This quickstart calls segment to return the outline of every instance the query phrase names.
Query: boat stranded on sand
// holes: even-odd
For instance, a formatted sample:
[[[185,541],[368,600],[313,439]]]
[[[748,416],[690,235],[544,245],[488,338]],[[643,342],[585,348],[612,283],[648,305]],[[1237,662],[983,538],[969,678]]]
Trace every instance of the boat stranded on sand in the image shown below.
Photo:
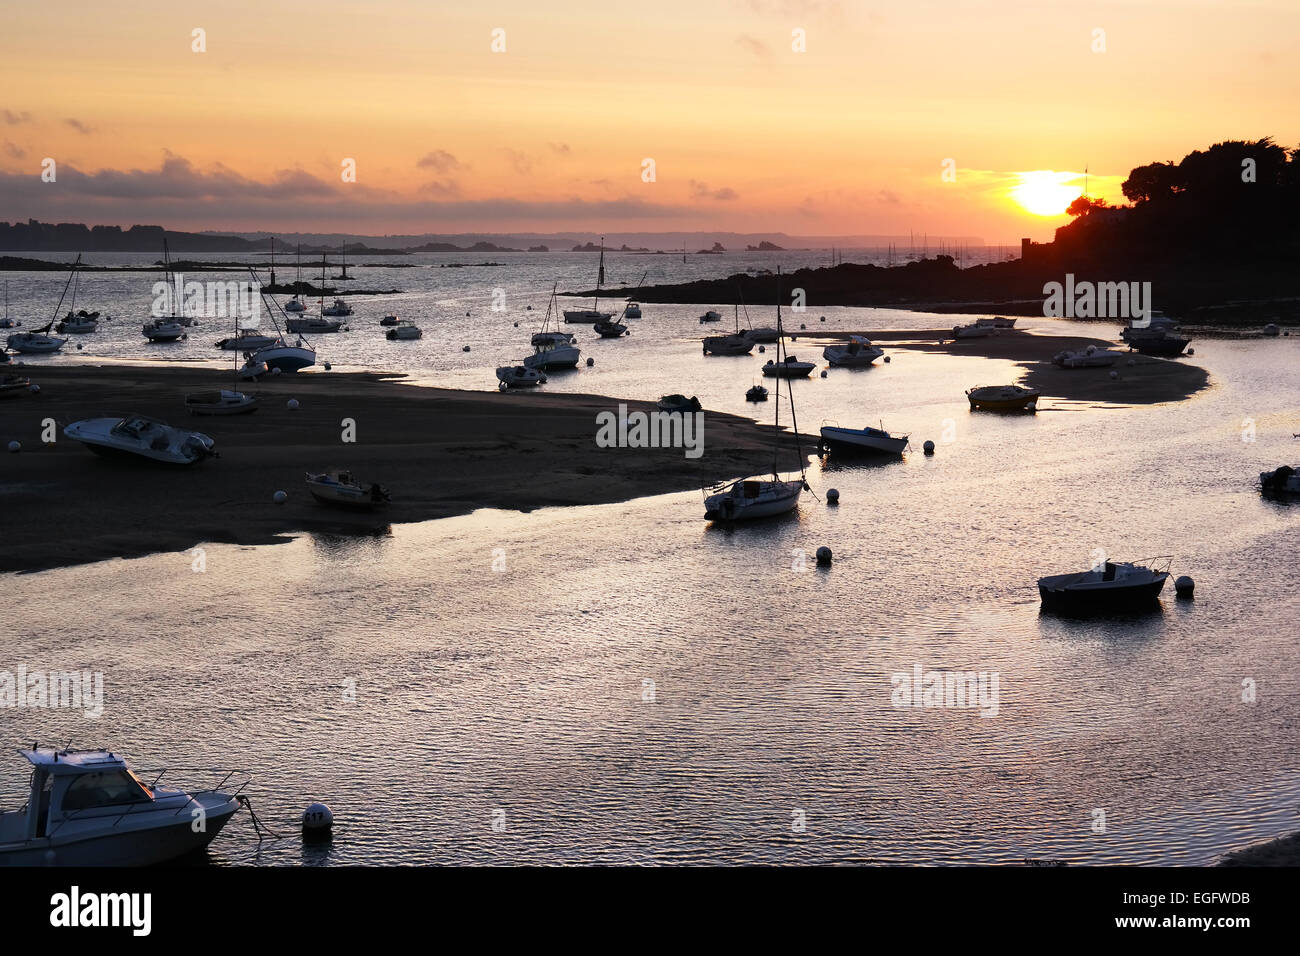
[[[134,415],[120,419],[108,417],[84,420],[70,424],[63,429],[66,436],[80,442],[97,454],[112,457],[141,457],[167,464],[190,465],[215,454],[215,441],[202,433],[171,427],[162,422],[139,415]]]
[[[337,508],[368,511],[385,506],[390,502],[390,496],[386,488],[376,483],[366,484],[356,479],[350,471],[337,469],[321,473],[306,475],[306,483],[313,498],[320,503]]]
[[[28,802],[22,809],[0,813],[0,865],[113,866],[142,866],[163,863],[207,846],[246,800],[240,794],[250,780],[242,771],[211,771],[221,776],[213,789],[186,791],[157,784],[166,771],[159,772],[148,786],[135,775],[122,757],[106,750],[77,751],[35,747],[19,751],[32,765]]]
[[[521,365],[515,366],[498,367],[495,372],[499,382],[499,389],[504,390],[514,388],[534,387],[546,383],[547,377],[544,373],[536,369]]]
[[[1120,352],[1108,349],[1101,349],[1094,345],[1090,345],[1081,350],[1065,350],[1056,354],[1053,358],[1053,363],[1059,367],[1066,369],[1107,367],[1113,366],[1124,355]]]
[[[689,413],[701,411],[703,406],[695,396],[688,398],[683,395],[674,393],[669,395],[662,396],[656,403],[657,408],[661,411],[672,413],[677,412]]]
[[[235,390],[222,389],[215,391],[209,391],[185,394],[185,407],[190,414],[200,416],[227,416],[251,413],[257,410],[259,401],[258,397]]]

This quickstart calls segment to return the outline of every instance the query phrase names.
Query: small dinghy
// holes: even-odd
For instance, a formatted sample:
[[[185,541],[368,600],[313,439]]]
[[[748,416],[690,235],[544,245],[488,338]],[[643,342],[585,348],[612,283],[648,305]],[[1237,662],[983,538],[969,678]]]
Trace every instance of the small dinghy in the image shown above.
[[[1169,577],[1169,558],[1146,559],[1151,562],[1164,561],[1163,565],[1155,567],[1135,563],[1107,562],[1087,571],[1043,577],[1037,582],[1042,604],[1045,608],[1070,612],[1103,613],[1154,605]]]
[[[617,338],[627,334],[629,330],[627,326],[612,319],[604,319],[594,323],[593,328],[602,338]]]
[[[895,436],[880,428],[865,427],[861,429],[844,428],[839,426],[823,426],[820,430],[822,450],[840,453],[859,453],[893,455],[901,455],[907,446],[909,436]]]
[[[396,315],[390,315],[383,316],[379,324],[384,327],[396,326],[400,321]]]
[[[185,396],[185,406],[191,415],[206,416],[227,416],[251,413],[257,410],[259,399],[239,391],[224,389],[217,391],[190,393]]]
[[[748,402],[756,402],[767,401],[769,393],[767,388],[761,385],[756,384],[747,390],[745,397]]]
[[[32,382],[27,378],[15,375],[2,375],[0,379],[0,399],[18,397],[30,391]]]
[[[173,318],[159,318],[142,326],[142,334],[152,343],[164,343],[173,342],[186,337],[185,327],[177,320]]]
[[[66,344],[67,340],[40,332],[25,332],[10,335],[7,339],[7,347],[18,354],[51,354],[57,352]]]
[[[708,310],[698,318],[701,324],[721,321],[722,317],[721,313],[715,310]]]
[[[316,501],[329,506],[351,510],[373,510],[387,505],[391,500],[387,489],[376,483],[367,484],[357,480],[350,471],[337,469],[317,474],[307,473],[306,483],[311,494]]]
[[[166,771],[151,772],[150,784],[143,783],[121,756],[106,750],[59,750],[35,747],[18,752],[32,765],[27,803],[22,809],[0,813],[0,866],[144,866],[164,863],[200,849],[213,841],[244,801],[240,794],[250,781],[243,771],[214,771],[214,788],[185,790],[159,784]],[[202,819],[205,826],[195,827],[194,820]]]
[[[422,330],[411,321],[401,320],[385,331],[385,337],[392,341],[415,340],[422,338]]]
[[[222,339],[214,343],[217,348],[228,351],[252,352],[269,346],[275,343],[276,339],[272,336],[257,333],[247,330],[242,330],[234,336]]]
[[[535,387],[546,382],[547,378],[543,371],[521,365],[519,366],[497,367],[496,372],[500,389]]]
[[[629,318],[638,319],[642,318],[642,310],[638,303],[634,302],[629,302],[624,311],[624,317]]]
[[[815,367],[813,363],[799,361],[796,356],[788,355],[779,362],[769,360],[762,368],[762,374],[767,377],[790,378],[788,379],[808,377]]]
[[[661,397],[656,404],[657,408],[661,411],[672,413],[677,412],[688,413],[702,411],[702,405],[695,396],[688,398],[680,394],[669,394]]]
[[[83,444],[97,454],[112,457],[140,457],[167,464],[190,465],[215,454],[213,438],[201,433],[172,427],[162,422],[140,415],[135,415],[119,419],[110,417],[83,420],[67,425],[63,432],[66,436]]]
[[[1065,350],[1056,354],[1053,358],[1053,363],[1059,367],[1067,369],[1109,367],[1114,365],[1122,357],[1122,353],[1112,350],[1099,348],[1093,344],[1081,350]]]
[[[971,408],[981,410],[1006,411],[1036,411],[1036,403],[1041,394],[1038,390],[1025,388],[1017,385],[980,386],[967,390],[966,394]]]
[[[317,316],[300,316],[292,318],[286,318],[285,326],[288,331],[296,333],[308,333],[321,334],[336,333],[346,328],[340,319]]]
[[[1287,496],[1300,496],[1300,471],[1290,466],[1284,465],[1273,471],[1260,473],[1260,480],[1261,492],[1266,495]]]
[[[847,344],[828,346],[823,350],[823,356],[831,366],[842,367],[868,367],[884,354],[883,350],[873,344],[863,336],[851,336]]]

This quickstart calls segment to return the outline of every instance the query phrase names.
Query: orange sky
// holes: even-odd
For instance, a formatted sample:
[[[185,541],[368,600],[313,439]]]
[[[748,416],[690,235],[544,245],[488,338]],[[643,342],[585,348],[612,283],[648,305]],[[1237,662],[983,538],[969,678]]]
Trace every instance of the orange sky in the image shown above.
[[[1272,136],[1285,146],[1298,144],[1300,2],[1102,2],[924,0],[894,3],[775,0],[436,3],[429,0],[198,3],[173,0],[66,1],[56,5],[7,5],[0,53],[0,218],[162,223],[168,227],[383,232],[735,230],[817,234],[963,234],[1001,243],[1048,236],[1064,217],[1032,215],[1007,195],[1023,170],[1091,171],[1091,194],[1122,202],[1118,186],[1133,165],[1172,158],[1219,140]],[[357,183],[339,181],[343,159],[356,159]],[[45,156],[58,163],[55,184],[38,178]],[[193,29],[206,30],[206,53],[191,52]],[[505,53],[491,52],[492,29],[505,29]],[[641,181],[642,160],[655,159],[656,182]],[[794,29],[806,30],[806,53],[791,49]],[[1105,30],[1105,52],[1092,52],[1094,27]],[[954,160],[956,183],[940,177],[947,158]]]

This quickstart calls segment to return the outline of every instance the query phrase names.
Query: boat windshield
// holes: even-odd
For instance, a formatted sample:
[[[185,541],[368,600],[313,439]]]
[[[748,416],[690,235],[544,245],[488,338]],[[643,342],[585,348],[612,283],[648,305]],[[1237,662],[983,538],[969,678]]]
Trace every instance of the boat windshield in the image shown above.
[[[80,774],[72,781],[63,797],[62,807],[65,812],[152,801],[154,795],[129,770],[94,771]]]

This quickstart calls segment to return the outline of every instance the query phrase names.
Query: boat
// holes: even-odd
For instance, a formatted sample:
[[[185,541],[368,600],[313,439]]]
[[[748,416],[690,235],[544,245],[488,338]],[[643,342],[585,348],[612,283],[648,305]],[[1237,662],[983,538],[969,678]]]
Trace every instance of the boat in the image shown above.
[[[1143,354],[1165,357],[1177,357],[1183,353],[1190,341],[1187,336],[1180,334],[1181,327],[1172,319],[1159,312],[1151,312],[1141,325],[1137,324],[1140,320],[1134,319],[1121,331],[1120,337],[1130,348]]]
[[[47,334],[50,326],[46,325],[43,331],[35,331],[10,334],[6,339],[7,347],[18,354],[51,354],[59,351],[68,340]]]
[[[1264,472],[1260,474],[1260,480],[1261,492],[1267,495],[1287,496],[1292,495],[1300,495],[1300,471],[1290,466],[1284,465],[1270,472]]]
[[[546,383],[547,377],[542,371],[522,365],[516,366],[497,367],[496,372],[500,389],[533,387]]]
[[[286,312],[301,313],[305,311],[305,306],[296,293],[289,301],[285,303],[284,308]]]
[[[702,341],[702,350],[704,355],[725,356],[748,355],[756,343],[747,337],[739,328],[739,304],[735,308],[735,331],[731,334],[716,336],[707,336]]]
[[[243,771],[215,771],[218,776],[212,789],[187,790],[159,784],[166,771],[159,771],[146,785],[121,756],[108,750],[61,750],[37,746],[18,751],[32,766],[26,806],[0,814],[0,865],[35,866],[143,866],[165,863],[201,849],[214,840],[243,803],[242,791],[250,779]]]
[[[865,337],[853,335],[846,344],[827,346],[823,351],[823,356],[832,367],[868,367],[884,354],[883,350],[873,344]]]
[[[553,286],[552,292],[540,331],[532,335],[530,341],[534,348],[534,353],[524,358],[523,363],[526,368],[544,371],[548,370],[576,368],[582,352],[576,347],[573,335],[560,329],[558,320],[560,312],[556,296],[557,281]]]
[[[302,315],[302,316],[286,318],[285,326],[288,331],[296,333],[307,333],[320,334],[335,333],[346,327],[340,319],[318,316]]]
[[[10,329],[20,327],[22,323],[11,318],[9,314],[9,301],[8,297],[9,283],[6,279],[4,290],[4,299],[5,307],[3,319],[0,319],[0,329]]]
[[[379,324],[384,327],[395,326],[400,321],[396,315],[391,314],[385,316],[381,319]]]
[[[76,314],[70,311],[56,326],[56,330],[61,333],[72,334],[87,334],[96,331],[98,324],[98,313],[89,314],[83,310]]]
[[[357,480],[350,471],[337,469],[319,473],[306,475],[306,483],[311,494],[316,501],[329,506],[351,510],[369,511],[386,506],[391,500],[387,489],[376,483],[367,484]]]
[[[1155,567],[1143,564],[1107,561],[1087,571],[1048,576],[1037,581],[1042,605],[1046,608],[1070,612],[1105,612],[1139,608],[1155,604],[1169,576],[1169,558],[1148,559]]]
[[[715,310],[708,310],[698,318],[700,323],[709,323],[721,321],[722,318],[721,313]]]
[[[799,361],[795,355],[788,355],[780,361],[769,360],[761,369],[763,375],[767,377],[774,377],[790,379],[807,377],[816,367],[813,363]]]
[[[236,376],[237,380],[250,380],[255,381],[262,376],[269,374],[269,369],[265,362],[255,360],[250,354],[246,359],[245,363],[237,369]]]
[[[1003,386],[977,386],[966,391],[971,409],[1002,411],[1034,411],[1041,392],[1037,390],[1014,385]]]
[[[767,388],[761,385],[755,384],[746,391],[745,397],[748,402],[756,402],[767,401],[769,393]]]
[[[278,369],[282,372],[295,372],[315,364],[316,351],[300,337],[292,345],[281,335],[270,345],[257,350],[252,355],[252,362],[265,364],[268,369]]]
[[[21,376],[7,374],[0,377],[0,399],[20,396],[30,391],[31,383],[29,379]]]
[[[1263,326],[1261,333],[1263,336],[1272,337],[1276,337],[1280,335],[1280,329],[1278,325],[1270,322]]]
[[[297,247],[296,266],[295,293],[290,300],[283,307],[286,312],[297,313],[301,313],[305,311],[305,305],[300,298],[300,291],[302,286],[301,279],[301,247],[299,243]]]
[[[672,413],[690,413],[702,411],[702,405],[696,396],[688,397],[675,393],[663,396],[656,402],[656,407],[661,411]]]
[[[751,328],[744,333],[748,339],[756,344],[769,344],[777,342],[778,338],[778,331],[769,327],[762,327],[758,328]]]
[[[181,280],[171,269],[168,242],[163,238],[165,294],[167,309],[162,311],[170,314],[153,314],[153,321],[145,326],[161,323],[169,323],[188,328],[194,324],[195,318],[185,315],[185,303]],[[174,341],[175,339],[157,338],[150,341]],[[159,307],[156,300],[153,307]]]
[[[773,433],[774,451],[773,472],[770,479],[751,477],[704,489],[705,520],[724,523],[778,516],[792,512],[797,509],[801,494],[808,487],[803,470],[805,459],[801,449],[797,449],[800,471],[800,479],[782,479],[777,471],[777,460],[782,432],[780,426],[780,390],[778,384]],[[780,302],[780,267],[777,272],[777,328],[781,331]],[[777,350],[779,356],[784,344],[782,335],[778,335]],[[793,389],[788,385],[793,421]],[[795,439],[798,443],[797,421],[795,422]]]
[[[1017,320],[1015,317],[994,316],[990,317],[982,317],[977,319],[975,325],[998,329],[1012,329],[1015,325]]]
[[[598,307],[601,288],[602,288],[605,276],[603,237],[601,237],[600,255],[597,279],[597,285],[592,309],[564,310],[563,314],[566,323],[592,324],[613,318],[613,312],[601,312]]]
[[[837,425],[827,425],[820,428],[822,447],[823,451],[869,453],[892,455],[901,455],[908,444],[908,435],[895,436],[880,428],[865,427],[860,429],[845,428]]]
[[[147,323],[142,327],[142,334],[151,342],[174,342],[187,336],[184,325],[175,319],[165,318],[159,318]]]
[[[971,324],[963,326],[954,326],[952,330],[953,337],[957,339],[978,338],[990,336],[994,333],[995,329],[992,325]]]
[[[422,338],[422,331],[414,322],[402,320],[397,322],[394,326],[387,329],[384,336],[389,340],[397,341],[400,340],[413,340]]]
[[[240,329],[234,336],[221,339],[214,344],[217,348],[229,351],[250,352],[267,347],[275,343],[277,338],[246,329]]]
[[[627,326],[621,322],[610,319],[603,319],[594,323],[593,329],[603,338],[617,338],[622,336],[628,334],[629,330]]]
[[[141,457],[168,464],[191,465],[214,454],[215,441],[205,434],[172,427],[160,421],[141,415],[132,415],[121,419],[109,417],[82,420],[70,424],[63,429],[66,436],[85,445],[93,452],[107,456]]]
[[[640,305],[635,302],[629,302],[623,313],[624,317],[636,319],[642,318],[642,311]]]
[[[1065,350],[1056,354],[1051,361],[1059,367],[1067,369],[1103,367],[1113,366],[1124,355],[1120,352],[1091,345],[1081,350]]]
[[[354,314],[352,309],[342,298],[335,298],[330,306],[322,309],[321,316],[338,317],[345,317]]]
[[[185,407],[190,414],[201,416],[225,416],[251,413],[257,410],[259,399],[239,391],[224,389],[216,391],[189,393],[185,396]]]

